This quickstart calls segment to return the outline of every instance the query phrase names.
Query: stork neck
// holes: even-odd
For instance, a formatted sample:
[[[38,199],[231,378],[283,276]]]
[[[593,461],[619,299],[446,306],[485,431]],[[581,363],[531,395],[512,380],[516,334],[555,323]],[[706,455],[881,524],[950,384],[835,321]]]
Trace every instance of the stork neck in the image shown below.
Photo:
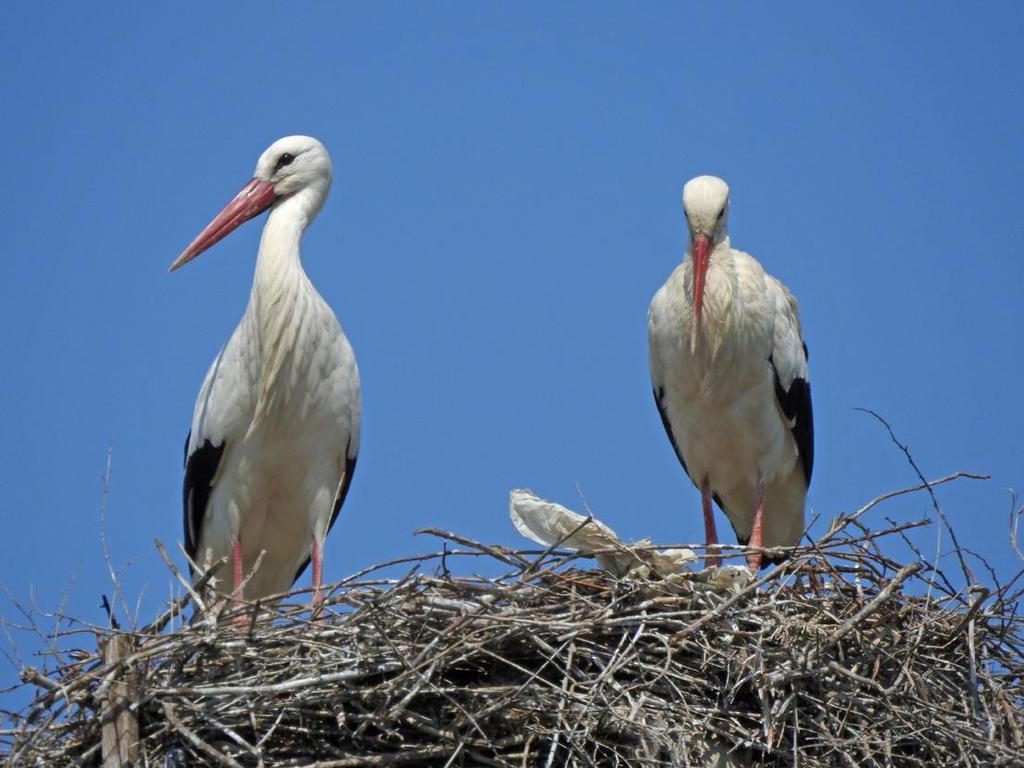
[[[251,321],[251,330],[257,340],[259,352],[259,412],[262,419],[280,394],[278,386],[283,380],[280,375],[289,357],[296,325],[301,322],[302,299],[309,283],[300,261],[300,246],[302,235],[309,221],[305,208],[293,196],[280,201],[272,207],[262,233],[248,309],[246,316]]]
[[[312,188],[308,188],[281,200],[271,208],[262,233],[257,261],[254,290],[277,285],[289,277],[303,274],[300,257],[300,243],[305,229],[316,215],[322,203],[322,195]]]

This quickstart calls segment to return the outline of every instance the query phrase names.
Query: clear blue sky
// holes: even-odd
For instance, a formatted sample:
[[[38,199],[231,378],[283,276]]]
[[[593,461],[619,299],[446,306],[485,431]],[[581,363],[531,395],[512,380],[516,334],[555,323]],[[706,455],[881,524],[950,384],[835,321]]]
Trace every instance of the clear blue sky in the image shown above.
[[[150,616],[172,588],[151,540],[179,541],[182,445],[200,380],[245,307],[262,219],[251,222],[187,268],[168,276],[167,264],[249,177],[261,150],[280,135],[308,132],[331,151],[336,175],[330,199],[302,245],[305,268],[338,315],[356,350],[364,387],[363,445],[352,492],[326,548],[326,576],[335,579],[374,562],[431,547],[409,533],[418,526],[440,526],[487,541],[521,544],[507,520],[507,492],[520,485],[579,509],[578,485],[596,514],[625,537],[651,536],[664,543],[701,540],[699,500],[675,460],[651,400],[646,357],[646,313],[650,298],[684,254],[680,186],[693,175],[715,172],[732,185],[732,242],[758,258],[799,297],[811,359],[817,450],[809,505],[826,519],[915,479],[878,424],[852,408],[867,406],[887,416],[929,477],[959,469],[991,472],[992,481],[959,483],[939,494],[963,541],[1007,576],[1019,565],[1007,542],[1008,487],[1024,490],[1024,353],[1024,129],[1022,11],[1020,4],[753,4],[453,3],[439,4],[205,4],[195,7],[22,5],[0,29],[3,167],[0,277],[3,547],[0,581],[18,598],[52,609],[70,584],[67,611],[100,622],[99,595],[111,592],[97,531],[107,445],[114,451],[106,535],[127,592]],[[873,512],[908,520],[930,509],[921,494]]]

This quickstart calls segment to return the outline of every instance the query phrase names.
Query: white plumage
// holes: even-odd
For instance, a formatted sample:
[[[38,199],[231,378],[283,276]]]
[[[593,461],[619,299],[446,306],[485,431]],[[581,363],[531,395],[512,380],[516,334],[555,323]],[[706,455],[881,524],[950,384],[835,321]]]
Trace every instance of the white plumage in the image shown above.
[[[796,301],[787,288],[748,254],[731,248],[727,230],[728,186],[719,178],[704,175],[687,182],[683,194],[683,206],[691,239],[684,260],[654,296],[649,313],[649,358],[654,395],[668,435],[687,474],[701,491],[707,544],[717,543],[711,502],[713,498],[727,515],[740,542],[755,547],[794,546],[804,530],[804,503],[813,463],[813,425],[806,348],[803,344]],[[755,551],[748,558],[755,569],[762,561]]]
[[[299,258],[300,237],[327,198],[332,174],[328,152],[316,139],[295,135],[277,141],[261,155],[253,178],[171,266],[173,270],[200,254],[247,219],[271,208],[261,238],[249,303],[241,321],[210,367],[199,393],[186,446],[184,493],[185,549],[199,565],[229,556],[232,592],[263,552],[264,560],[245,588],[245,598],[254,599],[287,591],[312,559],[316,601],[322,576],[322,545],[345,497],[354,470],[359,443],[360,384],[354,355],[337,319],[306,276]],[[220,590],[227,593],[227,578],[220,578]]]

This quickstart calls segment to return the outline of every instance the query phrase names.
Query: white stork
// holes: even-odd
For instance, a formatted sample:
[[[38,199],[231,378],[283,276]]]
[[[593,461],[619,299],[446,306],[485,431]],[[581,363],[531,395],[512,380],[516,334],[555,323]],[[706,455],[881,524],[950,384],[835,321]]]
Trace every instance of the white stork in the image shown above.
[[[761,566],[761,547],[788,547],[797,544],[804,529],[804,504],[813,464],[813,426],[806,346],[802,340],[796,300],[787,288],[748,254],[731,248],[727,228],[729,190],[724,180],[702,175],[684,185],[682,203],[691,241],[684,259],[654,296],[649,311],[649,358],[654,395],[664,425],[682,466],[701,493],[707,545],[717,544],[711,499],[726,512],[740,543],[753,547],[747,561],[755,571]],[[719,558],[708,556],[707,564],[717,564]]]
[[[242,319],[213,362],[200,389],[185,450],[184,529],[186,551],[198,565],[229,556],[232,566],[232,592],[238,599],[241,581],[263,551],[263,562],[245,587],[244,597],[254,599],[286,591],[313,561],[314,605],[319,605],[324,539],[336,519],[352,479],[359,444],[360,384],[353,351],[333,312],[313,286],[302,268],[299,251],[302,234],[326,200],[333,175],[330,157],[320,142],[307,136],[290,136],[274,142],[260,157],[253,177],[168,268],[171,272],[200,254],[247,220],[270,208],[261,238],[249,302]]]

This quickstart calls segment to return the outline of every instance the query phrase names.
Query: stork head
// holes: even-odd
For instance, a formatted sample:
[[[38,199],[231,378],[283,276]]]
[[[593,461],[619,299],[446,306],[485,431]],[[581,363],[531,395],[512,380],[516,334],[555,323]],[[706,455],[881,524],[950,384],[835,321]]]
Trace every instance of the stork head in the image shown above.
[[[259,158],[253,178],[272,185],[276,199],[287,197],[310,188],[320,193],[318,201],[321,205],[332,180],[332,165],[327,151],[319,141],[312,137],[297,135],[281,138],[268,147]]]
[[[693,260],[693,328],[695,333],[700,320],[706,275],[712,251],[721,243],[728,239],[727,223],[729,200],[729,188],[722,179],[706,175],[689,180],[683,188],[682,203],[690,237]]]
[[[332,178],[332,165],[327,151],[321,143],[312,137],[297,135],[279,139],[263,152],[258,161],[253,177],[189,245],[170,266],[168,271],[173,271],[208,249],[244,222],[266,210],[280,201],[295,199],[303,206],[301,213],[307,222],[315,216],[326,198]]]

